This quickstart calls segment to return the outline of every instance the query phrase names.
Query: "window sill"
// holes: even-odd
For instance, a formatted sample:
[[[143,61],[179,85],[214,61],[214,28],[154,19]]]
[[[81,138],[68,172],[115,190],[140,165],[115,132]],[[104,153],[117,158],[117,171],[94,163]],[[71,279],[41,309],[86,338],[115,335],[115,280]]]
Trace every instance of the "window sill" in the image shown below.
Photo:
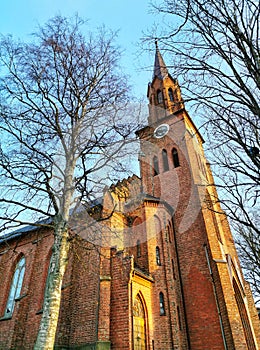
[[[28,295],[27,293],[26,293],[22,295],[16,298],[15,297],[15,302],[19,301]]]
[[[10,320],[12,317],[12,315],[8,316],[10,315],[6,316],[4,316],[0,318],[0,321]]]

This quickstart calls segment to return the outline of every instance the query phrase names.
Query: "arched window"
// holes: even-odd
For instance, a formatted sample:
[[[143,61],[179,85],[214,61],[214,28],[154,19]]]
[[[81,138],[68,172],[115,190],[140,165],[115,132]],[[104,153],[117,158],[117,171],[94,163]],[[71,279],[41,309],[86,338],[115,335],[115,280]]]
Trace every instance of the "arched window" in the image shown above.
[[[164,297],[163,293],[161,291],[159,295],[159,299],[160,305],[159,303],[160,307],[160,316],[162,316],[166,314],[165,312]]]
[[[163,102],[163,98],[162,91],[161,90],[157,90],[157,98],[158,104],[161,104]]]
[[[16,299],[20,297],[20,294],[22,286],[24,276],[25,268],[25,259],[23,256],[18,262],[16,266],[11,285],[7,302],[5,312],[5,317],[11,316],[14,310],[15,302]]]
[[[175,101],[174,100],[174,97],[172,88],[169,88],[168,91],[168,95],[171,102]]]
[[[166,236],[168,241],[168,238],[170,243],[172,242],[172,232],[170,226],[167,226],[166,229],[167,236]]]
[[[140,240],[137,240],[137,257],[140,257],[141,255],[141,247]]]
[[[146,333],[145,314],[144,307],[140,298],[138,294],[134,301],[133,308],[133,320],[134,340],[134,350],[145,350],[146,348]]]
[[[159,174],[159,169],[158,158],[159,157],[155,156],[153,158],[153,175],[155,176]]]
[[[182,330],[182,324],[181,320],[180,309],[178,305],[177,308],[177,313],[178,317],[179,329]]]
[[[247,345],[247,349],[253,350],[257,350],[256,349],[255,343],[248,315],[240,289],[235,279],[233,277],[233,286],[235,293],[235,298],[237,303],[238,309],[242,323],[243,328],[246,341]]]
[[[179,160],[178,153],[177,149],[173,148],[172,153],[173,163],[175,168],[180,166]]]
[[[164,148],[162,151],[163,165],[163,167],[164,171],[168,171],[169,169],[168,159],[167,152]]]
[[[171,259],[172,265],[172,271],[174,280],[176,280],[175,268],[174,261],[175,260]]]
[[[154,221],[152,227],[153,225],[154,231],[154,235],[160,235],[161,231],[162,231],[162,227],[160,219],[155,215],[153,218]]]
[[[156,264],[160,266],[161,264],[160,253],[160,249],[157,245],[156,250]]]

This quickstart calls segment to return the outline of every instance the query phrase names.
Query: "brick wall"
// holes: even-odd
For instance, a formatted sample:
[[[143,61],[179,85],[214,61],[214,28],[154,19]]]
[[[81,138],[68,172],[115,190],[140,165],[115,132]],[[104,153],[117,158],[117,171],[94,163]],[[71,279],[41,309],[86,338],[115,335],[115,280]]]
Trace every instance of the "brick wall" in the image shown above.
[[[7,349],[11,348],[28,349],[32,348],[36,338],[41,315],[37,312],[42,309],[43,294],[43,290],[45,286],[45,281],[48,269],[49,259],[49,254],[53,239],[51,235],[45,231],[40,232],[36,231],[26,234],[14,241],[9,241],[7,245],[3,244],[1,248],[2,254],[0,259],[1,281],[1,287],[3,294],[0,300],[0,312],[3,317],[7,299],[9,294],[10,286],[18,256],[24,255],[26,262],[26,266],[21,293],[22,298],[15,302],[15,306],[12,318],[6,320],[2,319],[0,322],[0,348]],[[8,250],[5,251],[8,246]]]
[[[0,251],[0,275],[1,288],[2,294],[0,300],[0,313],[3,317],[17,258],[22,255],[26,257],[26,268],[22,287],[20,300],[15,302],[14,312],[10,319],[1,319],[0,324],[0,349],[33,349],[42,313],[43,297],[53,241],[53,235],[43,230],[23,234],[19,239],[8,241],[8,245],[2,244]],[[75,241],[71,247],[69,260],[62,286],[62,296],[58,327],[56,337],[56,345],[69,346],[94,343],[97,339],[98,298],[99,282],[99,254],[96,248],[81,241],[80,243]]]
[[[131,333],[131,319],[130,314],[131,308],[131,301],[129,288],[129,284],[130,274],[133,267],[132,258],[128,256],[124,256],[124,252],[122,251],[117,252],[113,251],[111,263],[111,314],[110,323],[111,345],[111,349],[116,350],[127,350],[131,349],[132,340]]]

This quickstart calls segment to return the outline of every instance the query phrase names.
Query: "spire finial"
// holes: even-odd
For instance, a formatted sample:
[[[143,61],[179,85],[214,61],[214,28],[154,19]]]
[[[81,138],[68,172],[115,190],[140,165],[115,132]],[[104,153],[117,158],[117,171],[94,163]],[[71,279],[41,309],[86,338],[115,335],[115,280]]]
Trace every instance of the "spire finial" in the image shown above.
[[[159,39],[155,38],[155,42],[156,50],[159,50],[158,45],[158,40]]]
[[[158,40],[159,39],[155,38],[155,43],[156,49],[154,66],[154,70],[153,79],[156,75],[159,79],[163,80],[167,75],[168,77],[168,71],[163,59],[160,53],[158,46]]]

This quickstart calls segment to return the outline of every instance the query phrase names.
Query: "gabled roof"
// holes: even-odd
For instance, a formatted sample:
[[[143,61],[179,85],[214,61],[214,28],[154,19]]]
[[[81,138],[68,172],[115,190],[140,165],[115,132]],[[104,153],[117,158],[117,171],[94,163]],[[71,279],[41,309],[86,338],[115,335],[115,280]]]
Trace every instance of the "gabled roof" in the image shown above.
[[[14,231],[6,233],[0,236],[0,244],[4,242],[6,242],[12,239],[15,239],[20,237],[28,233],[36,230],[43,227],[46,225],[50,224],[52,221],[52,219],[50,218],[45,218],[47,219],[43,219],[37,222],[35,222],[35,225],[25,225]]]

